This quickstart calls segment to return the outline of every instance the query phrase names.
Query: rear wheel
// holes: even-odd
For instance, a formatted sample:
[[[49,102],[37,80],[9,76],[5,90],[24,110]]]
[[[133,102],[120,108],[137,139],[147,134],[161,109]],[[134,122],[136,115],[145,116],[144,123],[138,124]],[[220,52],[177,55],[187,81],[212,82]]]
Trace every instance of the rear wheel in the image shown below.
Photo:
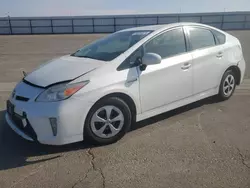
[[[233,94],[236,86],[236,78],[235,73],[231,70],[229,70],[225,72],[221,81],[220,88],[219,87],[219,92],[218,96],[220,100],[226,100],[230,98]]]
[[[131,112],[129,107],[124,101],[119,98],[115,97],[104,99],[98,102],[93,106],[88,115],[85,124],[85,136],[89,140],[97,144],[110,144],[115,142],[124,136],[129,129],[131,125]]]

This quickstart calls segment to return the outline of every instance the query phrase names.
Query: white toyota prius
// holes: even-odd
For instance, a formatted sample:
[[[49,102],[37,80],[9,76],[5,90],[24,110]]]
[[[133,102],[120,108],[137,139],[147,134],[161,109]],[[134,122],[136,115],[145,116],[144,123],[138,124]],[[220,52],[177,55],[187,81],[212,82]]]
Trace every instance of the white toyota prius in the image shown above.
[[[215,95],[221,100],[225,100],[231,97],[237,85],[242,82],[245,71],[245,62],[239,40],[228,33],[206,25],[193,23],[177,23],[175,24],[148,26],[128,29],[117,32],[84,47],[72,54],[55,59],[41,66],[27,75],[16,86],[7,102],[6,120],[10,127],[19,135],[28,140],[50,145],[61,145],[80,141],[87,139],[98,144],[110,144],[121,138],[131,127],[133,123],[179,107]]]

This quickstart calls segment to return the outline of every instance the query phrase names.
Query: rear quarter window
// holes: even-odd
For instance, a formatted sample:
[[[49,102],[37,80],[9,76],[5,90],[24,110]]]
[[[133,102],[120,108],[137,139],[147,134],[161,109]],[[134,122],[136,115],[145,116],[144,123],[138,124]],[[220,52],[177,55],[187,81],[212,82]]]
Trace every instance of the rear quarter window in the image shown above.
[[[222,33],[216,30],[212,30],[213,33],[215,37],[216,43],[217,44],[224,44],[226,41],[226,36]]]

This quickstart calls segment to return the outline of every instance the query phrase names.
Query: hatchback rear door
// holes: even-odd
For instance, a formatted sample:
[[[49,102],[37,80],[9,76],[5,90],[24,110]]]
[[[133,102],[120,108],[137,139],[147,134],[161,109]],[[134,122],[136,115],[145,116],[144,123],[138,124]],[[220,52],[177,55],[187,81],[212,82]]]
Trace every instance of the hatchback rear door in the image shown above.
[[[188,36],[189,42],[189,49],[193,58],[192,64],[193,78],[193,94],[198,94],[216,88],[220,83],[221,75],[221,71],[224,67],[225,62],[223,45],[218,45],[215,37],[211,30],[208,28],[200,26],[184,26],[185,31]]]

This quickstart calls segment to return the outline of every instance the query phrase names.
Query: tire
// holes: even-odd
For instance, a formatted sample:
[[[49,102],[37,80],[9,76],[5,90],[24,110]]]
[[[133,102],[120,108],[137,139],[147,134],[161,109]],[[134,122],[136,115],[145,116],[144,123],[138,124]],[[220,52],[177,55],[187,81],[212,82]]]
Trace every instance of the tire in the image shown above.
[[[84,137],[89,141],[95,144],[101,145],[105,145],[113,143],[117,141],[122,138],[131,127],[132,117],[131,111],[129,107],[122,99],[115,97],[111,97],[109,98],[103,99],[97,102],[91,109],[88,114],[85,122],[84,131]],[[110,114],[108,119],[108,113]],[[116,120],[118,121],[111,121]]]
[[[227,70],[224,74],[221,81],[219,89],[218,98],[221,101],[228,100],[233,94],[235,90],[236,84],[236,77],[235,73],[231,70]],[[229,90],[227,90],[225,89],[227,85],[228,84],[229,84],[228,86]],[[230,89],[230,93],[229,91]],[[233,81],[230,81],[231,80]]]

